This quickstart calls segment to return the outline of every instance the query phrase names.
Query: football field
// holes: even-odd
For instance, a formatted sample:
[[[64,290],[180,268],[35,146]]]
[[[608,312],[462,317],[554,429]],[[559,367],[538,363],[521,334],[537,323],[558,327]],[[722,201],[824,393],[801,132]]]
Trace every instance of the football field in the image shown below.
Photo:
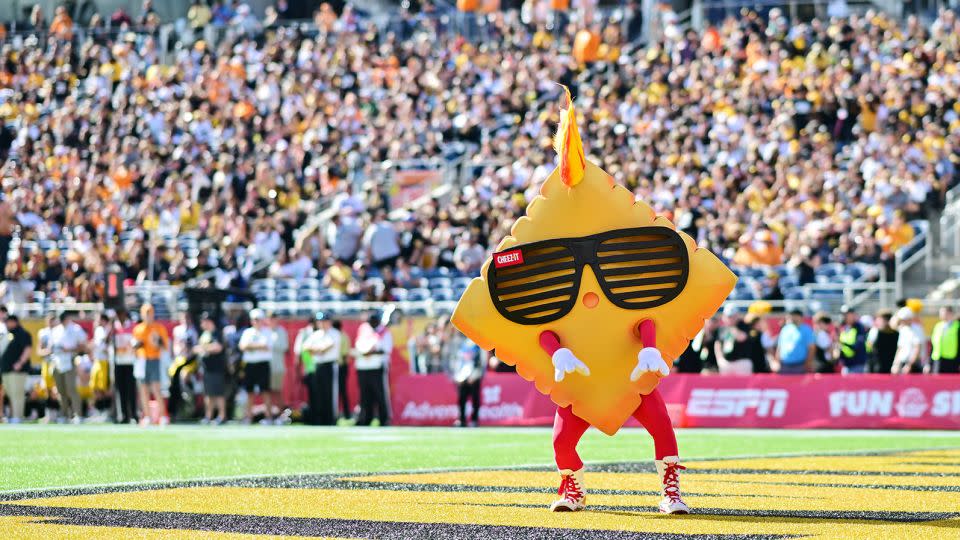
[[[268,536],[355,538],[960,538],[960,432],[725,430],[678,430],[680,449],[688,467],[680,483],[694,513],[685,517],[656,514],[659,484],[652,466],[652,443],[644,430],[624,429],[613,438],[590,430],[578,448],[587,465],[588,511],[556,515],[547,510],[559,482],[552,463],[551,432],[547,429],[224,427],[176,426],[148,429],[126,426],[30,426],[0,426],[0,538],[250,538]]]

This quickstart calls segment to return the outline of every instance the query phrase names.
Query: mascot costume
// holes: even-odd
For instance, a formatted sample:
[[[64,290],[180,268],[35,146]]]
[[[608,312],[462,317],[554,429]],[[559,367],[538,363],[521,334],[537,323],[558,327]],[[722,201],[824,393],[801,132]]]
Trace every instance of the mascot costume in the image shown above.
[[[695,241],[615,182],[611,176],[586,159],[568,90],[569,109],[562,112],[555,146],[561,161],[521,217],[461,297],[452,319],[456,327],[485,350],[494,350],[501,361],[516,366],[519,375],[532,382],[557,405],[553,439],[555,457],[561,478],[558,500],[550,507],[554,511],[576,511],[585,508],[584,466],[575,448],[590,425],[613,436],[631,415],[654,437],[656,466],[662,484],[662,513],[689,513],[679,490],[680,463],[675,435],[663,400],[656,388],[661,378],[670,374],[671,365],[734,288],[736,277],[711,251],[697,248]]]

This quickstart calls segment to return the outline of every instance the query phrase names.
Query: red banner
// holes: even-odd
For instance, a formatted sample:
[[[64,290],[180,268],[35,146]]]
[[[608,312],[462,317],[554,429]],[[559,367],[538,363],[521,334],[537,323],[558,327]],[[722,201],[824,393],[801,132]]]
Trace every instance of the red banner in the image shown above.
[[[960,429],[960,376],[816,375],[799,376],[757,375],[743,377],[687,375],[676,374],[665,379],[659,386],[675,424],[682,427],[797,428],[891,428],[914,429]],[[487,425],[551,425],[555,407],[549,399],[535,390],[532,384],[514,374],[488,373],[482,384],[480,423]],[[394,423],[400,425],[450,425],[459,417],[455,384],[443,375],[405,375],[393,379],[391,388]]]

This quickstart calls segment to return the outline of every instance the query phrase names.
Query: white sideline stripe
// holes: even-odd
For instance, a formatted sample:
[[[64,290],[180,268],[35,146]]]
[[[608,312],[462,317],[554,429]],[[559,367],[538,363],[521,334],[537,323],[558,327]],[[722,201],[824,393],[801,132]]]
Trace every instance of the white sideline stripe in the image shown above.
[[[368,436],[401,436],[405,433],[413,434],[450,432],[456,428],[441,426],[398,426],[382,427],[334,426],[282,426],[230,425],[214,427],[198,425],[177,425],[162,427],[120,426],[109,424],[61,425],[29,424],[0,424],[0,431],[40,431],[48,429],[68,431],[82,431],[104,433],[145,434],[166,433],[170,434],[202,432],[209,436],[223,435],[234,435],[240,433],[259,436],[267,432],[286,435],[295,434],[308,435],[314,433],[339,433],[347,437],[364,433]],[[943,430],[823,429],[703,428],[676,428],[677,434],[748,435],[752,437],[829,438],[840,436],[879,437],[891,437],[899,434],[921,436],[925,438],[951,438],[960,439],[960,431]],[[552,433],[552,427],[520,427],[492,426],[473,429],[457,429],[460,435],[485,434]],[[642,427],[629,426],[621,430],[627,433],[636,432],[645,433]]]
[[[366,476],[382,476],[387,475],[460,472],[467,471],[504,470],[523,469],[533,467],[553,467],[555,463],[545,463],[541,462],[500,466],[439,467],[435,468],[412,469],[389,471],[376,471],[358,472],[354,471],[302,472],[284,472],[259,474],[148,480],[95,484],[80,484],[64,486],[53,486],[15,490],[0,490],[0,495],[23,494],[56,490],[80,490],[115,487],[138,486],[146,487],[159,484],[186,484],[198,482],[209,482],[252,479],[302,475],[306,476],[327,475],[334,475],[347,477],[359,475]],[[858,455],[866,456],[939,450],[957,450],[959,446],[942,446],[936,447],[896,449],[859,450],[839,451],[826,453],[806,452],[773,453],[764,455],[750,454],[733,455],[720,457],[698,457],[686,459],[684,461],[699,462],[795,457],[853,456]],[[597,461],[585,460],[586,465],[598,465],[624,463],[624,460],[603,460]]]

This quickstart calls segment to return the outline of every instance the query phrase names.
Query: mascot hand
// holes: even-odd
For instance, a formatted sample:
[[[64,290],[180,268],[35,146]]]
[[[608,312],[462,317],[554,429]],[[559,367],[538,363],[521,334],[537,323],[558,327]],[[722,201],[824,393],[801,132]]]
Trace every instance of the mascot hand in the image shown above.
[[[555,368],[555,379],[558,383],[563,380],[566,373],[578,372],[585,376],[590,375],[589,368],[580,360],[567,348],[560,348],[555,351],[552,356],[552,361]]]
[[[651,347],[642,348],[638,355],[638,362],[630,376],[630,381],[636,381],[643,375],[648,372],[655,372],[659,371],[661,375],[666,376],[670,374],[670,368],[663,359],[659,350]]]

